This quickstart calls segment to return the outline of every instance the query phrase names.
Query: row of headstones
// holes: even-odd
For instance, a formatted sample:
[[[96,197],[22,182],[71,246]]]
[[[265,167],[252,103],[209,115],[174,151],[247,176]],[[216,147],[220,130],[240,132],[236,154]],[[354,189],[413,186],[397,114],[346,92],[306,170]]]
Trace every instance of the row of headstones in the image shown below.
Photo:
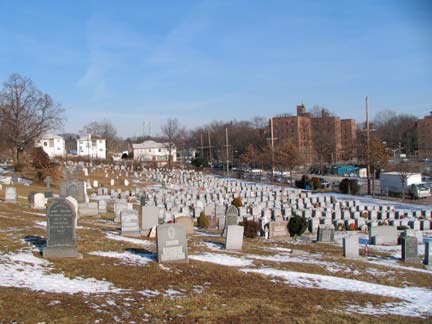
[[[76,211],[71,202],[63,198],[55,198],[48,207],[47,212],[47,244],[43,251],[43,256],[47,258],[57,258],[78,257],[79,255],[77,248],[76,233]],[[159,262],[187,262],[188,252],[186,235],[188,226],[180,222],[173,224],[164,224],[156,226],[157,247]],[[225,242],[225,248],[229,250],[241,250],[243,242],[243,227],[237,225],[227,226],[227,232]],[[130,223],[128,219],[134,212],[133,210],[124,210],[122,213],[122,232],[124,222],[124,228],[128,233]]]

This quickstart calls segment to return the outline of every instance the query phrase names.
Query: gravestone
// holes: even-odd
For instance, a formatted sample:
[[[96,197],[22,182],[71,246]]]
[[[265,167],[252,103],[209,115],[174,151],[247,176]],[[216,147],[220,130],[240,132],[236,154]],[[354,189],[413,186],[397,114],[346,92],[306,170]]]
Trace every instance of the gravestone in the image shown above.
[[[34,196],[35,196],[37,192],[33,191],[31,191],[28,195],[28,201],[31,207],[32,206],[34,205]]]
[[[91,202],[87,203],[80,203],[78,207],[80,217],[97,216],[98,216],[98,206],[97,202]]]
[[[121,211],[129,208],[129,204],[127,202],[123,201],[118,201],[114,203],[114,209],[115,217],[114,221],[116,222],[120,222],[121,220]]]
[[[237,225],[239,220],[239,213],[238,208],[232,205],[228,209],[225,216],[226,218],[225,222],[225,226],[233,225]]]
[[[218,228],[219,230],[223,230],[225,227],[225,216],[221,217],[217,217],[218,221]]]
[[[334,242],[334,237],[335,231],[334,226],[328,225],[321,225],[318,227],[317,238],[317,242]]]
[[[60,189],[60,196],[64,198],[68,196],[70,196],[76,199],[78,203],[85,203],[87,199],[86,191],[85,186],[85,182],[77,180],[69,180],[61,184]]]
[[[398,241],[398,234],[396,226],[388,226],[384,225],[386,226],[369,226],[369,238],[370,244],[375,245],[397,245]]]
[[[121,231],[122,235],[133,236],[139,236],[140,234],[139,222],[138,215],[138,211],[131,209],[125,209],[121,211]]]
[[[228,250],[242,250],[244,227],[239,225],[228,225],[227,228],[225,240],[225,249]]]
[[[107,201],[105,200],[99,200],[98,205],[99,212],[104,213],[108,212],[107,211]]]
[[[194,234],[194,221],[192,217],[184,216],[180,217],[176,217],[175,219],[175,223],[182,224],[185,226],[186,234],[188,235],[190,235]]]
[[[269,223],[269,237],[270,239],[277,238],[286,238],[289,236],[288,227],[288,221],[281,221],[273,222],[273,221]]]
[[[33,209],[45,209],[46,207],[47,199],[44,194],[40,193],[36,193],[33,197],[33,201],[32,206]]]
[[[10,203],[16,203],[17,196],[16,189],[15,187],[7,187],[5,191],[5,202]]]
[[[428,240],[424,242],[425,249],[425,253],[423,263],[427,269],[431,268],[431,250],[432,240]]]
[[[417,238],[410,236],[406,236],[408,237],[402,237],[401,240],[401,247],[402,251],[401,259],[405,262],[416,262],[419,260],[418,259]]]
[[[56,198],[49,206],[47,212],[47,245],[43,251],[43,258],[56,258],[79,257],[76,244],[76,215],[74,207],[69,201],[63,198]]]
[[[159,219],[160,211],[159,207],[153,206],[142,206],[141,211],[142,209],[142,213],[141,218],[142,218],[141,227],[144,231],[148,230],[152,230],[151,229],[159,224]]]
[[[45,198],[51,198],[53,197],[53,193],[51,187],[52,182],[52,178],[51,176],[47,176],[44,181],[45,184],[47,184],[47,188],[44,193]]]
[[[157,226],[157,240],[158,262],[163,263],[184,263],[188,262],[188,255],[186,233],[184,225],[180,224],[174,224],[164,224]]]
[[[343,238],[343,256],[347,258],[358,258],[359,256],[359,239],[357,235],[351,235]]]

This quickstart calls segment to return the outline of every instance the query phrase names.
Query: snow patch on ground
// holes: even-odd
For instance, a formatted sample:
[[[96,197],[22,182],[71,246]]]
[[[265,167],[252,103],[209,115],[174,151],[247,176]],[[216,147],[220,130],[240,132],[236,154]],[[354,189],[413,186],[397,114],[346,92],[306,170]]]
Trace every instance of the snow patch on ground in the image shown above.
[[[246,258],[251,259],[266,261],[284,263],[297,263],[306,264],[317,265],[332,273],[341,272],[352,272],[351,268],[348,267],[335,262],[325,261],[312,258],[320,256],[310,256],[306,258],[302,257],[293,256],[289,254],[280,254],[269,256],[267,256],[250,254],[245,256]]]
[[[164,297],[175,298],[179,298],[184,297],[184,293],[181,292],[177,290],[171,288],[166,290],[165,291],[163,295]]]
[[[140,294],[146,297],[153,297],[157,296],[161,294],[159,291],[155,290],[146,289],[138,292],[140,293]]]
[[[215,242],[203,242],[203,243],[208,249],[218,251],[222,250],[224,248],[224,244],[223,243]]]
[[[200,230],[197,230],[199,229],[195,227],[194,231],[194,235],[201,236],[207,236],[216,237],[220,237],[220,234],[210,233]]]
[[[413,267],[405,266],[398,264],[397,260],[396,259],[386,258],[387,259],[379,258],[375,258],[369,257],[366,261],[367,263],[377,265],[383,266],[396,269],[407,271],[411,271],[423,273],[427,274],[432,275],[432,271],[430,270],[422,269]]]
[[[140,265],[145,265],[149,263],[154,261],[154,255],[150,253],[141,253],[137,254],[129,252],[130,251],[124,252],[115,252],[111,251],[107,252],[101,251],[95,251],[88,254],[98,256],[112,258],[121,260],[121,263],[125,264]]]
[[[134,238],[120,236],[112,232],[108,232],[107,234],[106,232],[106,238],[113,240],[127,242],[139,245],[148,246],[154,246],[154,243],[150,241]]]
[[[47,222],[45,221],[34,221],[36,227],[46,228],[47,226]]]
[[[256,273],[283,279],[286,284],[301,288],[310,288],[331,290],[338,291],[345,291],[396,298],[402,300],[402,302],[392,303],[388,303],[378,306],[370,305],[366,308],[358,306],[349,306],[348,310],[362,313],[385,314],[391,314],[405,316],[424,317],[432,315],[432,290],[423,288],[413,287],[409,287],[401,288],[371,283],[357,280],[314,274],[291,271],[280,270],[269,268],[263,268],[259,269],[242,269],[241,271],[248,273]]]
[[[190,255],[189,258],[193,260],[205,262],[213,263],[226,266],[240,267],[247,266],[253,266],[253,261],[245,259],[245,258],[236,257],[224,254],[208,253],[204,253],[206,254],[198,255]]]
[[[115,288],[113,284],[107,281],[102,281],[91,278],[69,278],[60,273],[51,274],[50,271],[52,270],[51,263],[47,260],[36,257],[30,252],[20,252],[12,254],[0,254],[0,286],[5,287],[25,288],[37,291],[43,291],[51,293],[62,293],[75,294],[80,293],[89,294],[112,293],[121,293],[121,289]]]
[[[38,213],[32,212],[24,211],[22,212],[28,214],[42,217],[46,217],[46,214],[44,213]]]

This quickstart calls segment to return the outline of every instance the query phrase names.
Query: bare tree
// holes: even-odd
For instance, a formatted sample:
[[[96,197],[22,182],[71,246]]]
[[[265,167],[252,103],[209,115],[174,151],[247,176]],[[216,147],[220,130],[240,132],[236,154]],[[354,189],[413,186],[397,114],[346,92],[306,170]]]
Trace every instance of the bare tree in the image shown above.
[[[251,144],[249,144],[246,149],[246,150],[240,157],[240,162],[250,168],[254,167],[256,163],[258,153],[255,147]]]
[[[416,131],[417,116],[406,114],[399,114],[391,110],[385,110],[377,113],[374,119],[374,127],[378,136],[381,140],[386,142],[387,147],[394,149],[401,147],[408,154],[412,156],[417,149],[418,145],[417,130]]]
[[[177,119],[168,119],[165,124],[161,126],[162,135],[164,136],[167,141],[166,145],[165,145],[168,151],[168,167],[171,168],[172,164],[172,154],[176,147],[176,144],[178,144],[182,134],[184,134],[184,130],[180,125]]]
[[[293,184],[293,177],[292,172],[294,168],[300,165],[302,161],[300,154],[297,148],[294,144],[289,141],[285,141],[283,142],[279,142],[275,149],[275,157],[274,161],[275,167],[281,171],[288,170],[290,171],[290,183]]]
[[[117,130],[109,120],[104,120],[100,122],[95,121],[91,122],[83,127],[80,131],[80,135],[90,135],[100,137],[106,139],[107,147],[108,151],[112,152],[117,150],[121,148],[120,144],[121,140],[117,136]]]
[[[26,146],[48,131],[59,128],[63,123],[63,115],[64,111],[59,104],[54,103],[53,99],[47,94],[36,88],[31,80],[18,74],[11,74],[5,83],[0,93],[0,114],[1,124],[6,130],[7,142],[9,147],[13,150],[16,163],[19,164],[20,160],[20,155]]]
[[[375,191],[375,182],[377,171],[381,170],[387,166],[389,158],[388,152],[386,150],[384,145],[380,139],[376,135],[372,135],[369,142],[369,161],[371,169],[372,179],[372,194],[374,197]],[[368,148],[367,143],[365,136],[360,138],[359,151],[358,149],[359,158],[366,163],[367,161]]]

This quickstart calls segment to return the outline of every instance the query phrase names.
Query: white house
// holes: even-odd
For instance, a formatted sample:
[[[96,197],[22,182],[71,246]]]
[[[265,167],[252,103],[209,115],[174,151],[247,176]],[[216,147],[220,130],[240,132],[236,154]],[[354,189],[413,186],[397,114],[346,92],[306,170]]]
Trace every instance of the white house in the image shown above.
[[[160,162],[164,163],[168,162],[169,152],[168,147],[168,143],[159,143],[151,140],[147,140],[142,143],[136,144],[132,144],[133,152],[133,156],[134,160],[145,161],[149,161]],[[171,153],[173,163],[176,161],[176,148],[174,147]]]
[[[50,158],[59,157],[65,157],[66,153],[65,145],[65,141],[63,137],[56,135],[47,134],[47,135],[42,136],[39,140],[35,142],[35,147],[41,147],[47,154]]]
[[[77,139],[77,152],[78,156],[94,158],[99,159],[106,159],[106,140],[102,138],[90,135],[86,135]]]

